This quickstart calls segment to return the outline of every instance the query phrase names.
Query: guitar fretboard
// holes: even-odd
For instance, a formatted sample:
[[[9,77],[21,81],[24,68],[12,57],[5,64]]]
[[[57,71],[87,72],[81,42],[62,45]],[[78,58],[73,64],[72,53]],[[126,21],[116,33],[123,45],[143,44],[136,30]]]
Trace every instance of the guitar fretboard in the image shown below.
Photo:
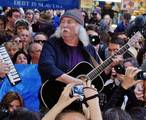
[[[90,79],[91,81],[95,79],[102,71],[103,73],[103,71],[106,67],[112,63],[112,58],[113,58],[117,55],[121,55],[125,53],[128,49],[130,46],[127,44],[129,43],[126,44],[113,55],[111,56],[107,59],[101,64],[97,67],[92,70],[92,71],[87,74],[87,75]]]
[[[112,63],[112,58],[113,58],[117,55],[121,55],[125,53],[128,49],[129,47],[130,49],[130,45],[131,46],[135,43],[139,41],[139,39],[143,39],[144,38],[140,32],[138,32],[140,31],[136,32],[134,36],[131,37],[131,39],[129,39],[129,41],[121,48],[113,55],[107,59],[101,64],[97,67],[92,70],[92,71],[87,74],[87,75],[90,79],[92,82],[98,75],[99,77],[99,75],[106,67]]]
[[[8,78],[10,82],[13,86],[20,82],[21,80],[19,75],[16,70],[10,57],[7,52],[6,48],[2,46],[0,46],[0,58],[3,62],[4,63],[8,64],[10,68],[10,70],[8,74],[7,75]]]

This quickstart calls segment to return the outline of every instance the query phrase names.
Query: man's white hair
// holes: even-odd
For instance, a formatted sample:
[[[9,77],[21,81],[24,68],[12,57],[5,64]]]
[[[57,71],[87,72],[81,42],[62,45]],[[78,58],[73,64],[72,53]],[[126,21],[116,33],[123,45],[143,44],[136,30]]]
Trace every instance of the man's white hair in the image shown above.
[[[85,28],[81,25],[79,24],[77,27],[76,32],[80,41],[81,41],[84,46],[88,46],[89,44],[89,38]],[[62,28],[58,27],[54,34],[53,33],[52,38],[53,36],[59,38],[63,37],[61,35],[61,29]]]

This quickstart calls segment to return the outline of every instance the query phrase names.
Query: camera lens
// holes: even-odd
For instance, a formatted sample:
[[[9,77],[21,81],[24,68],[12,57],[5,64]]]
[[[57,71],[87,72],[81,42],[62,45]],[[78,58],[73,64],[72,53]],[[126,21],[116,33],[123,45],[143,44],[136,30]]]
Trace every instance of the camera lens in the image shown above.
[[[95,35],[89,35],[89,39],[91,44],[95,46],[96,45],[100,43],[100,39],[99,36]]]
[[[146,80],[146,71],[141,71],[136,75],[136,79],[139,80]]]
[[[123,65],[119,64],[115,66],[114,67],[115,71],[119,74],[125,74],[125,67]]]

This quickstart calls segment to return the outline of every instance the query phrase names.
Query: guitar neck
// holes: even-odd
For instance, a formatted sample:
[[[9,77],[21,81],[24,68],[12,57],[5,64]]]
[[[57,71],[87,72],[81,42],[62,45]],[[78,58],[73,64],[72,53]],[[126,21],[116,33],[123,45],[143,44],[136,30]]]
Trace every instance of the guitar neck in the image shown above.
[[[119,49],[115,54],[111,56],[107,59],[101,64],[97,67],[92,70],[92,71],[87,74],[87,75],[90,79],[91,81],[95,79],[101,72],[103,72],[104,69],[112,63],[112,59],[117,55],[121,55],[125,53],[129,48],[130,47],[127,42],[124,46],[121,46],[123,47]]]

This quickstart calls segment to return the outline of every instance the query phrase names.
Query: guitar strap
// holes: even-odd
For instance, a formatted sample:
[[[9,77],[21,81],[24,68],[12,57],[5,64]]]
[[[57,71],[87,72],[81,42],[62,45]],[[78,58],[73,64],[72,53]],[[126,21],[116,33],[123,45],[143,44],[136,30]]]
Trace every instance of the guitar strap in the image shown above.
[[[103,61],[100,56],[97,49],[95,48],[96,53],[99,59],[99,62],[102,63],[103,63]]]
[[[96,67],[99,65],[95,59],[90,53],[89,55],[91,60],[95,68]]]
[[[93,56],[87,51],[86,52],[89,56],[92,62],[94,67],[97,67],[99,64]],[[96,52],[97,57],[98,55],[99,61],[101,64],[103,62],[99,55],[97,51]]]

